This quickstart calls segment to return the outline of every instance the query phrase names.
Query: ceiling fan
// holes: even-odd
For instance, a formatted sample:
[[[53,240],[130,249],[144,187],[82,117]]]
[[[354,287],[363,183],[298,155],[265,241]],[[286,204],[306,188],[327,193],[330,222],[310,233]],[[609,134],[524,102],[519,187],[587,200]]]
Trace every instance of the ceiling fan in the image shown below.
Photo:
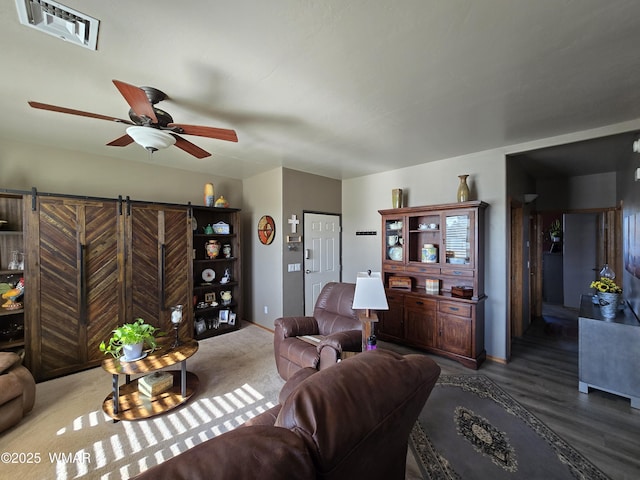
[[[135,142],[151,152],[173,145],[198,158],[205,158],[211,154],[187,140],[179,136],[179,134],[200,136],[222,140],[238,142],[235,130],[203,126],[180,124],[174,123],[173,118],[167,112],[155,107],[157,103],[167,98],[166,94],[154,87],[139,87],[117,80],[112,80],[116,87],[130,106],[129,115],[129,120],[31,101],[28,102],[31,107],[51,111],[123,123],[130,126],[126,129],[126,134],[108,143],[106,145],[123,147]]]

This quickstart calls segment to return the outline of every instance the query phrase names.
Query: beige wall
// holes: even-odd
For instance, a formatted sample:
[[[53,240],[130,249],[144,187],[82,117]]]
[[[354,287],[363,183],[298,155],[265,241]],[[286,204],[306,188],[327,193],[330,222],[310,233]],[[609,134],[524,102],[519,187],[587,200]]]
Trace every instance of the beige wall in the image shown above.
[[[158,166],[152,164],[126,161],[110,157],[94,156],[69,150],[55,149],[4,140],[0,144],[0,188],[29,190],[33,187],[42,192],[111,198],[116,198],[120,195],[136,200],[185,204],[189,202],[202,205],[204,183],[213,182],[216,196],[223,194],[232,207],[242,208],[243,194],[241,181],[222,177],[217,177],[194,172]]]
[[[244,305],[246,319],[270,329],[274,328],[274,320],[282,315],[283,272],[282,267],[283,245],[282,216],[282,169],[278,168],[244,180],[243,238],[244,278],[243,286],[246,299]],[[258,220],[264,215],[270,215],[275,220],[276,230],[274,241],[269,245],[264,245],[258,240],[257,233]],[[265,314],[265,307],[269,310]]]

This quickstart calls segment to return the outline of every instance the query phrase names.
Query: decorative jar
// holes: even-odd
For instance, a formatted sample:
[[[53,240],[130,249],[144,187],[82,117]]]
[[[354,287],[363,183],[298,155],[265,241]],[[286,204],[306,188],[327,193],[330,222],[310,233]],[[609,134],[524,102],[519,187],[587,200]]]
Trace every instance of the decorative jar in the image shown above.
[[[422,251],[422,256],[421,261],[424,263],[437,263],[437,247],[432,244],[424,244]]]
[[[220,243],[218,240],[212,239],[205,244],[205,249],[206,255],[209,259],[213,259],[217,258],[220,252]]]

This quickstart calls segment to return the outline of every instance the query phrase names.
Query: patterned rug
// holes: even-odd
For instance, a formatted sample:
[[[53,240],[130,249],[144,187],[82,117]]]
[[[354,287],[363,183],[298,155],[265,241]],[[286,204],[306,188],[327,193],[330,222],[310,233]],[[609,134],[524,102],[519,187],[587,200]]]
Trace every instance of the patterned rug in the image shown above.
[[[441,375],[411,434],[409,442],[424,478],[429,480],[474,479],[576,479],[605,480],[609,478],[493,382],[483,375]]]

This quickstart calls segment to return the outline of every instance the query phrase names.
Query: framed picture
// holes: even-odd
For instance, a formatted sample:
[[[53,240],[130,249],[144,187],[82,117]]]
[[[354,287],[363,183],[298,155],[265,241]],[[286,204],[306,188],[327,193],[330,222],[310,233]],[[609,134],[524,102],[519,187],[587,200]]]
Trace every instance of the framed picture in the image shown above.
[[[219,323],[229,323],[229,318],[230,310],[220,310],[219,313]]]
[[[228,320],[229,325],[235,325],[236,323],[236,313],[232,312],[229,315],[229,322]]]
[[[215,292],[208,292],[204,294],[205,302],[210,303],[215,302]]]
[[[196,335],[198,335],[204,333],[207,328],[207,327],[206,323],[204,319],[200,318],[195,321],[195,327]]]

